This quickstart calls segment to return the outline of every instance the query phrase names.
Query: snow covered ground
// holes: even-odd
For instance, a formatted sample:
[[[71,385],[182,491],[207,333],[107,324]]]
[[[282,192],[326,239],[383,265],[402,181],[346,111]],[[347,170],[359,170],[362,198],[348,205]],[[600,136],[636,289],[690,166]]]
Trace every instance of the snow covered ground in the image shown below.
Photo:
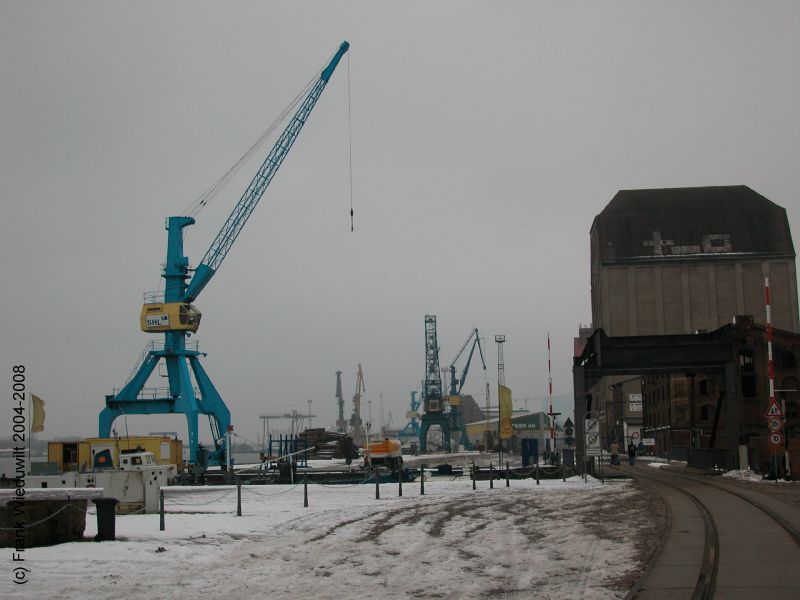
[[[398,497],[397,484],[381,484],[381,500],[375,500],[375,485],[309,485],[309,508],[303,508],[303,485],[244,486],[242,496],[243,516],[236,517],[236,488],[167,488],[166,531],[160,532],[158,514],[117,517],[115,542],[93,543],[97,519],[87,515],[86,541],[26,551],[30,582],[4,593],[2,598],[96,598],[155,599],[202,597],[234,599],[271,598],[621,598],[642,567],[642,539],[656,537],[660,526],[648,499],[629,482],[562,480],[512,480],[510,489],[500,480],[491,491],[488,481],[479,481],[475,492],[469,479],[432,478],[426,481],[424,497],[419,494],[419,483],[403,484],[404,497]]]

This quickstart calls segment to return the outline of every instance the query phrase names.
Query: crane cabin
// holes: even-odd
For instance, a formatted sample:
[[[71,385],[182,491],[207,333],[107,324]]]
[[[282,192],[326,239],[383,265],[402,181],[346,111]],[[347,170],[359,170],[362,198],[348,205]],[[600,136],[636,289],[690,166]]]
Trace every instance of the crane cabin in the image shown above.
[[[193,304],[178,302],[146,302],[142,308],[140,319],[141,330],[145,332],[161,332],[173,330],[180,330],[192,332],[196,332],[199,326],[202,314]]]

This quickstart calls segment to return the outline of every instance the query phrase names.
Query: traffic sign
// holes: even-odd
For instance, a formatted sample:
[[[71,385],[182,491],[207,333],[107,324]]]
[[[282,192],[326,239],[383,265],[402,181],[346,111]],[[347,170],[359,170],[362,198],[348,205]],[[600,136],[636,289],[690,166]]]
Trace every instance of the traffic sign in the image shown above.
[[[782,417],[784,416],[783,412],[777,402],[775,398],[771,398],[766,412],[764,416],[769,417]]]
[[[770,445],[781,447],[784,443],[784,437],[782,433],[776,431],[769,434],[768,438]]]
[[[595,433],[587,433],[585,440],[585,451],[587,456],[596,456],[600,455],[600,438],[599,434]]]
[[[776,417],[771,417],[767,419],[768,423],[768,428],[770,432],[782,431],[783,427],[783,419]]]

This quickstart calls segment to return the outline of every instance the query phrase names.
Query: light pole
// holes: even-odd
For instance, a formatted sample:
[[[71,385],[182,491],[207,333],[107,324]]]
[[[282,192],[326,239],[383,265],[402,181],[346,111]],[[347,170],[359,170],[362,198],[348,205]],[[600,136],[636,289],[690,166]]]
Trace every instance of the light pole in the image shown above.
[[[502,399],[501,388],[505,386],[504,362],[503,351],[503,345],[506,340],[506,335],[495,335],[495,342],[497,343],[498,351],[498,435],[498,450],[500,463],[502,466],[502,452],[503,448],[501,423],[502,419],[501,400]]]

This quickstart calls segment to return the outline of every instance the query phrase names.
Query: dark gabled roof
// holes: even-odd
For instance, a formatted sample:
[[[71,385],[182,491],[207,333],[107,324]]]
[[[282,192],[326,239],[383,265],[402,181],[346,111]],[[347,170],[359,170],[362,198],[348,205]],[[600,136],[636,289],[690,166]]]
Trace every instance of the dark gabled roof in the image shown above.
[[[591,232],[602,262],[637,258],[653,260],[679,256],[699,258],[716,258],[744,254],[795,256],[786,210],[744,185],[734,186],[625,190],[619,191],[602,212],[595,217]]]

